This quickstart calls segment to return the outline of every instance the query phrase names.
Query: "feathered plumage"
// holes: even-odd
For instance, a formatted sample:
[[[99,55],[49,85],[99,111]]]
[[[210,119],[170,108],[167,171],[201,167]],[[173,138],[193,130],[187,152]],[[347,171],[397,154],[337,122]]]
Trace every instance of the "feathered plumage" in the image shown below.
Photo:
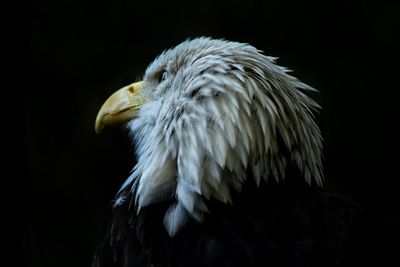
[[[321,136],[312,114],[320,107],[304,93],[313,89],[289,74],[288,70],[275,64],[275,58],[266,56],[251,45],[206,38],[198,38],[181,44],[161,54],[147,69],[142,82],[121,89],[100,112],[96,124],[99,129],[116,115],[130,121],[126,124],[135,143],[137,162],[131,174],[117,194],[112,218],[104,240],[96,255],[94,266],[338,266],[346,256],[344,249],[349,243],[347,234],[355,213],[355,207],[340,199],[318,191],[323,179],[321,161],[322,147]]]

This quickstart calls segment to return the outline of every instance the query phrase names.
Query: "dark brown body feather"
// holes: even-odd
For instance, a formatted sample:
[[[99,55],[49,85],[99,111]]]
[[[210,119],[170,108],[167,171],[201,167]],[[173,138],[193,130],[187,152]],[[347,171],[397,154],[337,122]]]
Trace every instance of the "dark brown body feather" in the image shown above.
[[[236,195],[232,206],[214,202],[208,203],[210,210],[203,224],[191,221],[173,238],[169,237],[163,225],[163,216],[170,203],[161,203],[152,205],[144,209],[137,215],[133,207],[129,208],[129,200],[114,209],[111,222],[107,228],[105,238],[98,249],[94,261],[94,267],[130,266],[260,266],[368,266],[371,262],[382,266],[396,266],[394,262],[396,236],[388,236],[382,232],[390,230],[379,229],[375,222],[356,206],[350,202],[341,198],[313,188],[305,184],[294,183],[297,179],[288,179],[286,183],[280,184],[271,183],[262,185],[258,188],[251,182],[245,184],[242,193]],[[128,198],[132,193],[125,193]]]

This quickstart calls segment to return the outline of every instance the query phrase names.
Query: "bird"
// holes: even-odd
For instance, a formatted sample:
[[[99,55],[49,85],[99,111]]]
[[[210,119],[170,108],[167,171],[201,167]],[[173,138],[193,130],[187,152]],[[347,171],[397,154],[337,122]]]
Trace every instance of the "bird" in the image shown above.
[[[136,162],[130,174],[116,194],[111,214],[93,258],[93,267],[118,266],[307,266],[366,266],[370,262],[365,256],[365,251],[354,240],[362,236],[357,229],[367,229],[359,226],[361,214],[359,206],[353,202],[324,190],[323,159],[323,139],[315,118],[321,108],[309,95],[317,90],[293,76],[290,70],[277,64],[277,58],[268,56],[250,44],[205,37],[189,39],[162,53],[149,65],[141,81],[130,84],[117,91],[106,100],[97,115],[95,129],[98,134],[103,128],[113,124],[124,124],[134,144]],[[378,239],[369,233],[363,240],[365,244]]]

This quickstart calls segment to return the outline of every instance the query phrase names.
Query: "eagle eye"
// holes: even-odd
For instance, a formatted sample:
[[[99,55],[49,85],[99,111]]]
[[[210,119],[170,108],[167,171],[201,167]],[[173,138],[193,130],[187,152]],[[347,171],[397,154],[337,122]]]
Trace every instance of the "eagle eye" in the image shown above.
[[[159,78],[159,83],[163,82],[164,81],[168,78],[168,72],[165,70],[164,70],[160,73]]]

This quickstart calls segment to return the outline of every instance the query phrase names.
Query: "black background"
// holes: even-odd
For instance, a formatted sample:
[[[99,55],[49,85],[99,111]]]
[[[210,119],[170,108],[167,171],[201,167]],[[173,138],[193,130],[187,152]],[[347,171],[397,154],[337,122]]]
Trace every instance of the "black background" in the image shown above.
[[[94,133],[95,116],[104,100],[115,90],[138,79],[148,64],[163,50],[179,43],[187,38],[202,35],[250,43],[269,55],[281,57],[278,63],[294,70],[294,75],[318,89],[321,93],[312,95],[323,107],[318,119],[325,141],[325,168],[327,189],[355,200],[399,230],[400,226],[398,180],[399,123],[398,114],[398,60],[395,54],[400,46],[400,1],[237,1],[165,1],[91,0],[37,0],[23,2],[15,1],[2,10],[2,18],[5,76],[2,91],[2,132],[10,135],[4,142],[9,151],[4,151],[8,172],[4,171],[3,188],[9,195],[3,203],[7,208],[3,210],[4,217],[11,224],[12,246],[19,252],[17,257],[8,256],[16,265],[37,266],[89,266],[96,242],[115,193],[134,165],[133,148],[125,132],[118,127],[107,129],[99,136]]]

